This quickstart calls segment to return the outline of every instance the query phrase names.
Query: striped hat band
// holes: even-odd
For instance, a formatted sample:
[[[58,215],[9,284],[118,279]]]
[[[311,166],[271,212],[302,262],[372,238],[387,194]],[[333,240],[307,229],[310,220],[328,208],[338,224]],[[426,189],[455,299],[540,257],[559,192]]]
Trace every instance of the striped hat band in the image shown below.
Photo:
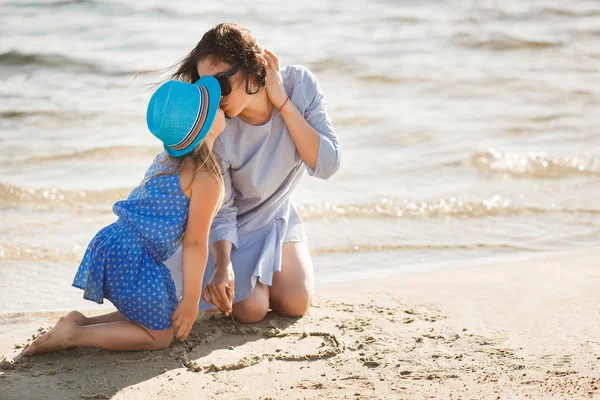
[[[186,149],[189,145],[193,143],[200,131],[203,126],[207,116],[209,103],[209,98],[207,89],[203,86],[196,86],[200,92],[200,100],[199,111],[195,121],[190,130],[180,142],[173,145],[169,145],[169,147],[175,150],[182,150]]]

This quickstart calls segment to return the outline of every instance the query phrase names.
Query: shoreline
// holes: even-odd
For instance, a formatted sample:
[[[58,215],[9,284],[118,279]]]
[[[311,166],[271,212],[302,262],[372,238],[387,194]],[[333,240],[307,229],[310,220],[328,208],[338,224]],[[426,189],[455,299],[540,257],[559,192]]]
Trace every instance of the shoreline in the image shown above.
[[[301,319],[285,318],[270,313],[261,324],[243,326],[246,335],[237,335],[229,320],[216,313],[208,313],[199,318],[186,345],[177,341],[163,351],[130,353],[77,349],[20,360],[12,364],[6,359],[0,370],[0,383],[8,399],[22,398],[26,392],[33,398],[93,398],[139,399],[153,396],[189,399],[201,397],[222,399],[233,398],[263,399],[340,398],[378,399],[385,398],[419,399],[429,396],[435,398],[549,398],[600,398],[600,292],[600,247],[588,250],[514,257],[510,260],[490,260],[470,266],[398,275],[377,280],[345,282],[318,285],[316,299],[308,314]],[[13,358],[18,350],[13,347],[55,321],[41,317],[4,325],[0,331],[0,354]]]
[[[416,274],[426,274],[439,271],[450,270],[460,270],[465,268],[482,267],[499,263],[513,262],[549,255],[575,254],[587,251],[588,247],[569,251],[560,250],[556,251],[547,251],[541,250],[533,252],[529,251],[524,252],[491,254],[480,256],[471,254],[463,258],[458,257],[454,253],[449,259],[443,260],[436,259],[427,261],[423,260],[418,261],[414,264],[410,264],[415,257],[402,261],[402,267],[394,269],[386,268],[381,268],[376,271],[370,271],[371,275],[365,279],[369,281],[375,281],[383,279],[394,279],[404,276],[410,276]],[[86,314],[95,315],[111,312],[116,310],[108,300],[103,304],[97,304],[78,297],[78,303],[71,307],[52,309],[38,309],[31,311],[12,311],[4,313],[0,309],[0,324],[24,323],[38,318],[57,319],[74,309]],[[316,270],[316,278],[315,287],[318,296],[319,289],[334,285],[351,284],[363,280],[360,271],[344,271],[333,279],[331,274],[320,275]],[[315,261],[315,269],[319,268],[318,262],[321,256],[312,256]],[[82,290],[76,289],[76,293],[81,294]],[[352,255],[358,258],[359,254]],[[69,284],[68,291],[72,288]],[[89,307],[80,306],[83,304]]]

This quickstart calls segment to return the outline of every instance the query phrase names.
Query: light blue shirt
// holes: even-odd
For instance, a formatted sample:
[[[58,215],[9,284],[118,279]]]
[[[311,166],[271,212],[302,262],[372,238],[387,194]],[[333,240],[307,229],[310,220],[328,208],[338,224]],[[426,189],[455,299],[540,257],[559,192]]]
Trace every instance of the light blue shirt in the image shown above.
[[[249,125],[237,117],[228,120],[226,127],[214,143],[213,151],[218,160],[224,179],[224,200],[221,208],[215,217],[210,232],[210,244],[222,240],[229,240],[233,245],[231,260],[235,274],[235,303],[244,300],[251,294],[257,280],[266,285],[271,285],[274,272],[281,270],[281,255],[283,242],[306,242],[304,227],[290,197],[301,178],[307,171],[309,175],[325,179],[330,177],[339,169],[341,156],[338,140],[327,112],[325,100],[315,75],[303,66],[288,66],[281,70],[284,85],[290,100],[321,137],[316,167],[314,171],[304,163],[278,110],[274,109],[271,119],[265,124],[260,126]],[[173,276],[180,275],[177,270],[181,268],[181,250],[166,263]],[[213,273],[214,261],[210,251],[204,277],[203,291]],[[201,299],[201,309],[208,309],[208,305]]]

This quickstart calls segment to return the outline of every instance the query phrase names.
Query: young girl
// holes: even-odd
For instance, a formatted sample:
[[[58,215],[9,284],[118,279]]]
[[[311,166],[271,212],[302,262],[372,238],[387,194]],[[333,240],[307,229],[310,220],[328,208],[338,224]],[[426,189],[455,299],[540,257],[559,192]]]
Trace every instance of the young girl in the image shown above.
[[[74,310],[60,319],[51,331],[35,340],[22,354],[29,355],[75,347],[95,347],[109,350],[130,351],[161,349],[169,346],[174,336],[185,340],[193,326],[198,310],[204,271],[208,256],[208,235],[212,220],[219,207],[223,184],[221,172],[211,152],[215,139],[225,127],[224,113],[219,107],[221,92],[218,80],[207,75],[194,84],[177,81],[170,81],[162,85],[153,95],[148,106],[147,121],[150,131],[163,142],[165,151],[154,160],[140,186],[134,189],[126,200],[117,202],[113,209],[119,220],[99,231],[89,245],[72,285],[84,290],[84,298],[99,303],[105,298],[111,301],[118,311],[94,317],[87,317]],[[183,296],[178,298],[174,282],[167,267],[162,263],[175,252],[181,242],[183,250]]]

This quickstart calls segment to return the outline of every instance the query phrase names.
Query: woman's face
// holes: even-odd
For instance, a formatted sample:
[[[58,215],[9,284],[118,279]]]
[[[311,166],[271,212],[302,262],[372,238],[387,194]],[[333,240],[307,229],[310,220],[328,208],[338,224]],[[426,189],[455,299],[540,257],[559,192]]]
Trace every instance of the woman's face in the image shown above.
[[[252,96],[246,93],[246,84],[242,70],[227,78],[232,89],[231,93],[221,98],[220,107],[230,119],[240,114],[248,105],[252,101]],[[209,75],[214,76],[219,76],[231,70],[234,66],[230,64],[219,62],[215,63],[211,57],[207,57],[197,63],[197,71],[200,77]]]

